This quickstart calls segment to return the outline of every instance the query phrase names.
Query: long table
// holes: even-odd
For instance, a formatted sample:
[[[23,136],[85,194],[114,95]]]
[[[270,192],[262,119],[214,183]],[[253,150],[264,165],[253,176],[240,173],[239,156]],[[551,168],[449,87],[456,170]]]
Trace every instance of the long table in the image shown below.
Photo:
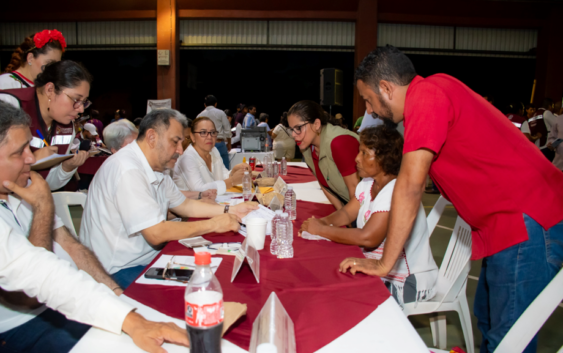
[[[349,256],[361,256],[360,248],[327,242],[312,242],[297,238],[295,242],[295,258],[290,260],[279,260],[269,254],[269,240],[261,253],[261,284],[256,284],[248,267],[242,268],[234,283],[229,283],[233,257],[225,257],[217,272],[217,276],[223,286],[225,301],[236,301],[248,303],[248,314],[229,330],[222,341],[222,352],[245,352],[248,347],[252,322],[271,291],[275,291],[295,324],[297,347],[298,352],[357,352],[366,351],[389,352],[429,352],[426,347],[397,304],[382,285],[379,279],[361,274],[355,276],[339,274],[336,267],[340,260]],[[184,328],[182,305],[183,288],[132,284],[121,297],[136,306],[139,313],[153,321],[171,321]],[[127,335],[115,335],[92,327],[71,352],[141,352]],[[293,184],[298,200],[315,201],[325,204],[329,203],[316,182]],[[315,206],[301,201],[298,206],[298,225],[306,214],[315,213],[320,216],[331,212],[332,206],[326,205]],[[172,241],[162,250],[161,254],[190,255],[191,251]],[[209,240],[218,242],[243,240],[241,235],[222,235],[206,236]],[[165,349],[171,352],[188,352],[186,348],[165,344]],[[303,164],[289,163],[294,167],[303,167]]]

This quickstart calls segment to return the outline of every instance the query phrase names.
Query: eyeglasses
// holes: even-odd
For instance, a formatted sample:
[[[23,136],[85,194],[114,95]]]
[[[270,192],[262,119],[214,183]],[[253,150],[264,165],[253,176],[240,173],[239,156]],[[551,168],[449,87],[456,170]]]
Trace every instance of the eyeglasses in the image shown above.
[[[293,128],[289,128],[290,133],[296,133],[294,134],[299,135],[301,133],[302,129],[305,125],[309,124],[309,122],[306,122],[306,123],[296,126]]]
[[[196,133],[200,135],[203,139],[204,138],[207,136],[217,137],[218,133],[217,131],[211,131],[202,130],[198,131],[193,131],[194,135]]]
[[[71,97],[67,94],[64,91],[63,93],[74,102],[73,107],[75,109],[79,109],[81,104],[82,106],[83,104],[84,109],[86,109],[93,103],[87,99],[83,100],[78,100]]]

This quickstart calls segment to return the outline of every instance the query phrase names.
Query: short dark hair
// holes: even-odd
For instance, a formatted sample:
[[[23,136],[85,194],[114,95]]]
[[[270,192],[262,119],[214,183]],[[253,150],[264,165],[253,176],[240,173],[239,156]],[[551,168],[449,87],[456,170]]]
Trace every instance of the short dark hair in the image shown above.
[[[139,127],[139,134],[137,140],[139,141],[143,141],[147,131],[150,129],[154,129],[160,133],[165,127],[166,131],[170,126],[170,119],[174,119],[180,123],[184,129],[188,126],[188,122],[186,117],[182,114],[176,110],[170,109],[157,109],[151,111],[143,118]]]
[[[282,124],[282,126],[287,127],[288,127],[288,122],[287,118],[288,116],[288,112],[283,112],[281,117],[280,120],[280,124]]]
[[[398,175],[402,161],[403,149],[403,138],[397,130],[387,125],[380,125],[378,126],[365,128],[360,134],[360,142],[370,149],[374,151],[376,159],[379,163],[383,171],[387,174]]]
[[[547,110],[551,108],[553,104],[553,100],[550,98],[545,98],[543,102],[543,108]]]
[[[385,47],[381,47],[374,50],[365,57],[355,71],[355,83],[359,80],[372,87],[376,93],[379,93],[379,82],[383,80],[402,86],[408,85],[413,79],[417,75],[414,66],[409,58],[397,48],[388,45]]]
[[[136,127],[139,127],[143,119],[144,118],[136,118],[133,122]]]
[[[50,82],[54,84],[57,93],[63,88],[73,88],[78,86],[85,81],[91,84],[92,80],[92,77],[88,71],[79,63],[69,60],[65,60],[63,61],[50,63],[46,65],[44,70],[37,77],[34,82],[36,88],[41,88]]]
[[[327,117],[325,112],[319,104],[313,101],[307,100],[303,100],[294,104],[290,109],[288,113],[288,117],[292,115],[298,115],[302,121],[307,122],[313,124],[318,118],[322,125],[327,125]]]
[[[260,122],[265,122],[269,119],[269,115],[266,113],[261,113],[259,119]]]
[[[249,110],[247,111],[249,111],[253,109],[254,107],[255,109],[255,105],[249,105],[245,107]]]
[[[228,117],[233,117],[233,111],[230,109],[225,109],[224,112]]]
[[[8,131],[13,127],[18,126],[29,127],[31,123],[31,119],[29,118],[28,114],[21,109],[17,108],[6,102],[0,100],[0,146],[4,143],[6,139]]]
[[[536,107],[533,103],[529,103],[525,105],[525,110],[527,110],[531,108],[536,109]]]
[[[207,106],[212,106],[216,104],[217,102],[217,100],[215,96],[211,95],[207,95],[205,98],[204,103]]]

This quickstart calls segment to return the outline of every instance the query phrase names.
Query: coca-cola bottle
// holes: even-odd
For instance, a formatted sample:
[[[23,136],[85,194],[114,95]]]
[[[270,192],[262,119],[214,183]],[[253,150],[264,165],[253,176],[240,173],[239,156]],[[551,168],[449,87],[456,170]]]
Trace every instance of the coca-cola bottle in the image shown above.
[[[221,352],[221,337],[223,326],[224,313],[223,302],[223,295],[220,283],[215,276],[210,268],[211,256],[209,252],[199,252],[195,254],[195,260],[196,268],[191,277],[185,292],[185,314],[186,326],[189,336],[191,353],[217,353]]]

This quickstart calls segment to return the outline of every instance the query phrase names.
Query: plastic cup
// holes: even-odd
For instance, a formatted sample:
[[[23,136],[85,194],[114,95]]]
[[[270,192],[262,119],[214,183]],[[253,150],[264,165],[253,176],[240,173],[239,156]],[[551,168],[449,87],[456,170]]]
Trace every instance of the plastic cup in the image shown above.
[[[267,220],[262,218],[252,218],[247,220],[246,225],[247,237],[249,244],[253,246],[257,250],[263,250],[264,248],[265,239],[267,226]]]

